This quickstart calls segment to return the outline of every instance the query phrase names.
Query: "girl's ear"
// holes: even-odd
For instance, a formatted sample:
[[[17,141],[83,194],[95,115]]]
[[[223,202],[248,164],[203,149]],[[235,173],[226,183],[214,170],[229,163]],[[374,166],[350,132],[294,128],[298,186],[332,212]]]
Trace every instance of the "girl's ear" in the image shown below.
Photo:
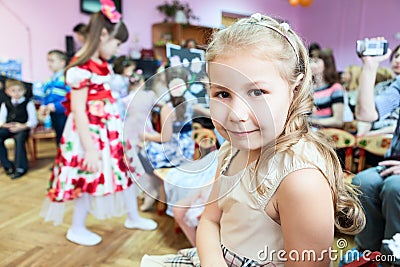
[[[300,84],[303,78],[304,78],[304,74],[302,73],[298,75],[295,82],[292,86],[292,90],[290,90],[290,96],[293,101],[293,99],[294,93],[297,92],[298,89],[297,88]]]
[[[305,74],[301,73],[296,77],[296,80],[294,84],[292,86],[292,91],[296,91],[297,89],[297,88],[301,82],[304,77],[304,75]]]
[[[295,91],[297,87],[301,82],[304,77],[304,75],[305,74],[301,73],[297,76],[294,86]]]

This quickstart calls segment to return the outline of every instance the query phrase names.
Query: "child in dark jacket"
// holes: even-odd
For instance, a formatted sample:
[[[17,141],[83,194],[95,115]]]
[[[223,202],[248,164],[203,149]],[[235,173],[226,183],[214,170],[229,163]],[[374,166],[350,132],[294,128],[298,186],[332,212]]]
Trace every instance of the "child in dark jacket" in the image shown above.
[[[28,168],[28,164],[25,146],[25,142],[29,136],[30,129],[36,127],[37,123],[36,110],[33,102],[29,98],[25,97],[26,91],[24,84],[20,81],[11,79],[6,81],[5,92],[10,98],[7,98],[0,108],[0,161],[7,175],[8,175],[13,179],[19,178],[27,172]],[[14,164],[8,159],[7,150],[4,143],[10,137],[14,138],[15,143]]]

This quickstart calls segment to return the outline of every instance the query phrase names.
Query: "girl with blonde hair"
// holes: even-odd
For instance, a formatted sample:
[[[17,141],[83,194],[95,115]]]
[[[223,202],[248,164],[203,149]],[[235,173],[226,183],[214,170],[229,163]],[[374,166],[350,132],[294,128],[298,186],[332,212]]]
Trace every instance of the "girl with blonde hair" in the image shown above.
[[[220,134],[227,140],[219,150],[219,163],[212,191],[198,227],[196,240],[198,256],[194,249],[180,251],[181,256],[143,256],[142,266],[267,266],[330,266],[330,256],[328,252],[332,248],[335,231],[350,234],[358,233],[364,227],[365,219],[354,188],[344,182],[342,169],[335,152],[329,143],[311,130],[308,120],[313,108],[311,73],[307,51],[298,35],[285,23],[280,23],[271,17],[255,14],[248,18],[241,19],[231,26],[216,33],[207,50],[208,69],[210,80],[210,109],[213,122]],[[311,251],[314,256],[301,257]]]

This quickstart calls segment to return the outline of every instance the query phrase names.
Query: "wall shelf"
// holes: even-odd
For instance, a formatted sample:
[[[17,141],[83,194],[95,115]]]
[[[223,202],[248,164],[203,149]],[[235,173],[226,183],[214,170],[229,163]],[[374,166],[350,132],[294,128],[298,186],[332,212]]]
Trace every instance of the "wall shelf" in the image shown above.
[[[152,40],[153,48],[156,58],[161,60],[167,63],[166,52],[166,48],[165,43],[171,43],[176,44],[182,46],[187,39],[194,39],[197,43],[200,48],[204,48],[209,42],[213,32],[214,32],[214,28],[196,25],[191,25],[175,23],[157,23],[152,25]]]

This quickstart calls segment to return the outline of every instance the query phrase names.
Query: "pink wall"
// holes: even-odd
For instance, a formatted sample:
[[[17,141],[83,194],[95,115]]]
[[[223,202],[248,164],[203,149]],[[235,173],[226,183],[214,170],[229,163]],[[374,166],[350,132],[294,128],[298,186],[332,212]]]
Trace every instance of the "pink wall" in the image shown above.
[[[324,47],[330,47],[334,49],[335,56],[339,71],[343,69],[348,65],[353,64],[361,65],[361,62],[355,53],[355,48],[356,40],[376,36],[384,36],[389,42],[389,44],[392,49],[400,43],[399,39],[395,40],[394,35],[400,31],[400,27],[398,21],[398,14],[400,10],[400,1],[396,0],[315,0],[310,8],[297,8],[299,21],[299,29],[303,37],[310,42],[316,40]],[[387,61],[383,65],[390,66]]]
[[[393,22],[397,17],[396,11],[400,10],[400,0],[315,0],[311,7],[307,8],[297,7],[291,7],[286,0],[193,0],[189,0],[194,13],[201,18],[196,24],[218,27],[220,23],[221,11],[244,14],[250,14],[254,12],[266,13],[288,19],[296,30],[305,38],[307,42],[318,41],[322,46],[334,48],[339,70],[350,64],[360,64],[360,60],[355,55],[354,50],[356,38],[378,35],[387,37],[392,46],[400,42],[394,40],[394,34],[400,30]],[[23,59],[23,78],[28,81],[41,81],[47,78],[50,74],[47,68],[46,59],[47,51],[55,48],[65,50],[65,35],[72,35],[72,27],[79,22],[88,22],[89,16],[79,12],[79,0],[59,0],[55,1],[45,0],[0,0],[0,17],[2,42],[0,42],[0,58],[12,58]],[[131,37],[121,48],[121,53],[126,53],[132,45],[135,35],[139,40],[139,47],[151,48],[151,25],[156,22],[160,22],[163,18],[158,12],[155,7],[165,0],[123,0],[123,11],[124,19],[130,31]]]

